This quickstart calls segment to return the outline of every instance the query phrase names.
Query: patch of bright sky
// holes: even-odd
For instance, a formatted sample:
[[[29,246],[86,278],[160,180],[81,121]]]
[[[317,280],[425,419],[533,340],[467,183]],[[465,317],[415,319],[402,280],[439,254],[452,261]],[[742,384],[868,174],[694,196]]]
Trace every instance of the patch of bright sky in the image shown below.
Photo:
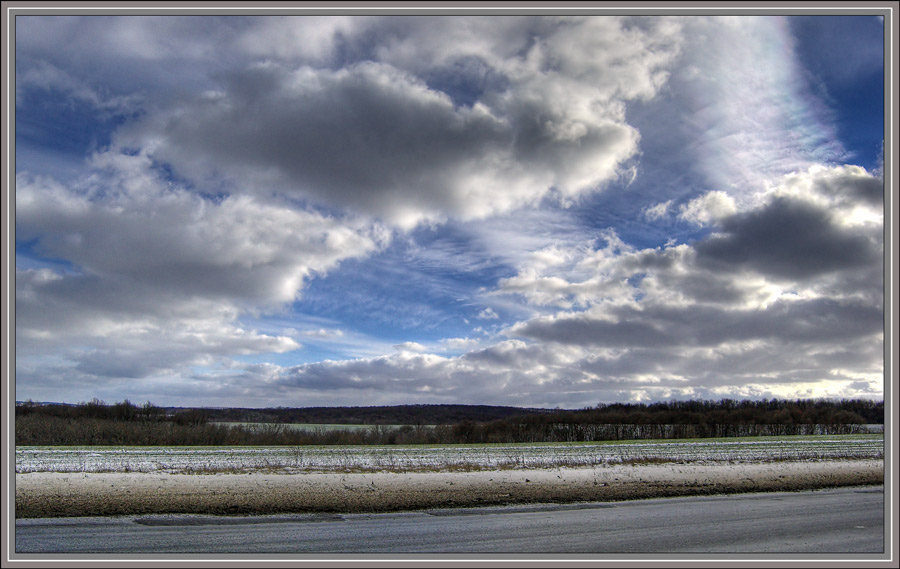
[[[312,280],[292,308],[296,314],[325,318],[352,325],[353,331],[395,343],[409,340],[411,331],[415,331],[415,342],[428,342],[469,334],[471,329],[468,324],[485,306],[471,300],[479,288],[495,285],[500,276],[507,276],[505,268],[477,261],[474,253],[466,255],[466,243],[447,226],[433,230],[421,230],[397,241],[383,252],[361,260],[346,260],[325,278]]]

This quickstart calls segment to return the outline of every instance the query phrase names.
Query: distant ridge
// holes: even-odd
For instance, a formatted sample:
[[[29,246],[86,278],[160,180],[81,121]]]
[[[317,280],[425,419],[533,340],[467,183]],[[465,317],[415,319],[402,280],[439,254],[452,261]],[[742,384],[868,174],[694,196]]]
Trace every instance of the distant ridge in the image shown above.
[[[203,406],[180,407],[172,406],[157,406],[169,414],[182,411],[200,410],[211,421],[329,424],[360,424],[419,425],[452,424],[465,421],[484,422],[518,416],[557,412],[561,409],[529,408],[522,407],[464,404],[411,404],[407,405],[369,406],[270,407],[266,408]],[[72,407],[81,404],[30,401],[29,404],[37,406],[61,406]],[[16,401],[17,406],[25,405],[26,401]],[[139,405],[143,403],[131,402]]]
[[[525,408],[505,406],[448,404],[414,404],[410,405],[326,407],[226,408],[215,408],[203,407],[210,421],[240,421],[290,423],[355,424],[407,424],[411,425],[442,424],[451,424],[466,421],[482,422],[524,415],[548,413],[558,410],[535,408]],[[165,408],[174,411],[180,408]]]

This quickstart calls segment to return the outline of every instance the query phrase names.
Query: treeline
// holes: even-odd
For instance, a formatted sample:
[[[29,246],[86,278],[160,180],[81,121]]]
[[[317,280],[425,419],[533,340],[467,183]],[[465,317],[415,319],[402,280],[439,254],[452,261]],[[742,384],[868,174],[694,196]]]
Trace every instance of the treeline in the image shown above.
[[[256,409],[252,408],[208,408],[203,410],[210,421],[235,422],[314,424],[416,425],[449,425],[464,421],[489,421],[509,418],[525,414],[537,414],[553,412],[548,409],[530,409],[507,406],[437,404],[430,405],[414,405],[341,407],[311,407],[295,408],[283,407]],[[178,408],[171,408],[172,412],[178,412]]]
[[[16,406],[15,437],[17,445],[154,445],[177,446],[215,445],[307,445],[430,444],[548,442],[819,434],[844,434],[865,432],[865,424],[884,424],[884,403],[865,400],[797,400],[739,401],[724,399],[719,401],[690,401],[644,404],[601,404],[593,408],[555,411],[500,408],[502,417],[485,420],[467,418],[448,424],[437,424],[434,414],[400,426],[373,424],[364,429],[309,428],[297,430],[285,422],[272,421],[273,416],[261,409],[258,424],[231,426],[219,423],[221,410],[196,408],[160,408],[149,402],[139,406],[126,400],[109,406],[98,400],[77,405],[21,403]],[[472,406],[466,417],[491,417],[490,406]],[[508,414],[509,409],[515,409],[519,414]]]
[[[555,412],[549,409],[524,408],[507,406],[435,404],[384,406],[344,407],[262,408],[202,408],[158,407],[149,402],[139,406],[128,401],[109,405],[97,398],[90,402],[77,404],[21,402],[17,405],[17,415],[33,412],[60,417],[86,417],[127,420],[142,416],[155,417],[164,415],[178,419],[201,416],[208,422],[241,422],[264,423],[380,425],[450,425],[464,421],[489,421],[514,417],[526,414],[539,414]]]
[[[292,446],[319,445],[381,445],[404,444],[451,444],[458,441],[451,426],[418,427],[407,425],[396,427],[373,425],[366,429],[324,429],[314,428],[298,430],[286,424],[265,423],[259,426],[230,426],[219,423],[177,424],[172,421],[140,421],[122,422],[105,419],[84,418],[72,419],[32,414],[16,418],[15,435],[17,445],[38,446]]]
[[[551,416],[565,423],[630,424],[676,424],[680,425],[719,424],[767,424],[771,425],[822,424],[884,424],[884,402],[859,399],[832,400],[820,398],[819,399],[771,400],[736,400],[732,399],[672,401],[647,404],[635,403],[598,404],[596,407],[573,411],[558,411]],[[549,417],[534,416],[534,420],[543,420]]]
[[[699,424],[712,421],[722,423],[775,424],[852,423],[884,424],[884,402],[861,399],[831,400],[827,399],[711,400],[692,400],[649,403],[622,403],[604,404],[577,410],[548,409],[482,405],[411,405],[348,407],[205,408],[161,407],[148,402],[140,405],[126,401],[109,405],[97,398],[87,403],[76,404],[21,402],[17,404],[16,414],[38,413],[61,417],[86,417],[120,420],[151,419],[165,418],[183,422],[194,421],[313,424],[394,425],[451,425],[467,421],[485,423],[498,420],[520,421],[525,417],[546,422],[592,423],[607,424]]]

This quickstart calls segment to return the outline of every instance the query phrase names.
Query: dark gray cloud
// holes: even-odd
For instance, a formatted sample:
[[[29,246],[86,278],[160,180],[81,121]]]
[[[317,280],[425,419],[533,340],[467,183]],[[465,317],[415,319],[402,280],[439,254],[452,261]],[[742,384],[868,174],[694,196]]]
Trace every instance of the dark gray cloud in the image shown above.
[[[188,103],[166,118],[158,116],[118,132],[117,145],[128,148],[143,147],[146,139],[160,138],[152,152],[153,158],[173,165],[178,173],[196,180],[212,175],[235,181],[229,186],[238,191],[271,192],[273,187],[287,194],[382,217],[407,228],[422,219],[440,219],[448,214],[473,219],[534,202],[555,187],[575,195],[615,176],[617,165],[636,151],[637,132],[621,121],[602,116],[577,121],[553,115],[538,102],[504,108],[499,113],[482,105],[458,107],[448,95],[431,89],[418,78],[383,64],[364,63],[340,70],[286,69],[271,63],[229,75],[220,93]]]
[[[699,268],[695,271],[687,274],[679,271],[659,271],[656,275],[654,286],[664,289],[680,291],[685,297],[696,303],[726,305],[739,305],[746,300],[750,292],[738,282],[728,276],[720,275]],[[634,282],[636,287],[641,288],[641,281]]]
[[[601,319],[592,314],[576,313],[560,317],[537,318],[511,328],[510,334],[541,341],[588,346],[621,347],[654,345],[652,346],[668,345],[675,340],[656,328],[653,322],[648,322],[644,319],[637,321],[622,320],[618,321]]]
[[[865,174],[860,168],[847,167],[832,176],[824,175],[815,179],[814,186],[814,191],[830,198],[840,206],[851,208],[859,204],[875,207],[881,209],[884,203],[884,192],[885,186],[883,178]]]
[[[511,335],[547,342],[614,348],[659,348],[713,346],[728,342],[758,340],[776,340],[783,343],[798,342],[842,342],[880,333],[883,329],[883,313],[880,307],[854,302],[843,302],[830,299],[778,301],[763,310],[732,309],[713,306],[695,305],[684,307],[643,307],[638,310],[630,308],[613,309],[606,314],[599,310],[536,318],[514,326],[507,332]]]
[[[836,224],[828,212],[809,203],[787,198],[777,198],[763,208],[729,217],[721,221],[722,234],[713,236],[696,245],[699,265],[710,269],[722,268],[726,270],[751,269],[772,276],[793,279],[808,279],[832,272],[870,266],[881,259],[881,248],[867,235],[845,229]]]
[[[453,167],[466,167],[477,171],[482,156],[491,155],[511,143],[511,135],[496,117],[469,109],[455,109],[450,100],[390,68],[369,64],[337,73],[309,70],[292,73],[274,67],[261,67],[230,77],[222,99],[195,104],[189,112],[172,118],[162,126],[168,144],[154,155],[179,166],[213,159],[210,168],[234,172],[233,168],[249,167],[279,171],[296,195],[312,197],[332,205],[382,213],[409,207],[424,208],[431,215],[462,206],[453,202]]]

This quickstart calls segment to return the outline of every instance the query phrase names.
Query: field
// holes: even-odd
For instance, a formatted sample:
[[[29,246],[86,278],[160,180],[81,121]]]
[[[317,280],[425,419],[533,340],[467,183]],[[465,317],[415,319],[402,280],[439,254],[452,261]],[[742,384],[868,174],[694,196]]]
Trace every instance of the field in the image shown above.
[[[671,462],[695,464],[853,459],[882,459],[884,452],[883,434],[831,436],[751,437],[742,438],[580,443],[491,444],[479,445],[434,445],[243,447],[16,447],[16,473],[53,472],[124,473],[128,472],[198,474],[263,472],[288,474],[302,472],[403,472],[453,470],[532,469]]]
[[[298,431],[368,431],[382,429],[398,429],[405,426],[400,424],[354,424],[332,423],[268,423],[237,421],[211,421],[210,424],[231,427],[239,427],[248,428],[254,430],[277,429],[281,428]],[[423,425],[419,427],[429,428],[433,428],[435,425]]]
[[[16,518],[172,514],[258,514],[324,512],[374,512],[525,503],[629,500],[659,497],[748,492],[807,490],[832,487],[884,484],[884,446],[882,434],[682,440],[534,444],[245,447],[16,447],[15,506]]]

